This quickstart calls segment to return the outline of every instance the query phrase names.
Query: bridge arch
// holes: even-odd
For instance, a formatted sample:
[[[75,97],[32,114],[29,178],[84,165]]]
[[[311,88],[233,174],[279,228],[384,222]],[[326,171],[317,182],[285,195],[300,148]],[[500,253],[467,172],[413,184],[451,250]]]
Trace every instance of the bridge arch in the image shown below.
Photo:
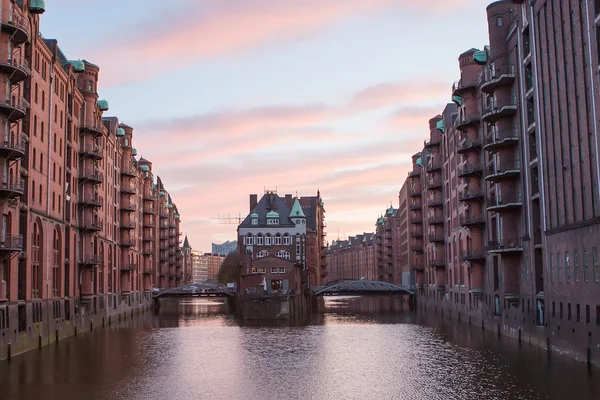
[[[343,281],[337,281],[322,287],[318,288],[313,292],[317,296],[353,295],[395,294],[406,295],[411,295],[414,293],[412,290],[386,282],[367,280],[345,280]]]

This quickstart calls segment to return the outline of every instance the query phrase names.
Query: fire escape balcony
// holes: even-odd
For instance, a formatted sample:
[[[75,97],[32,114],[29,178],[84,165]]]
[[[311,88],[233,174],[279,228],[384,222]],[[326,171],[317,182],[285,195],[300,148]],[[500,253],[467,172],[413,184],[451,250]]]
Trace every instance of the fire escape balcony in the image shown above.
[[[493,181],[500,181],[517,177],[519,177],[521,169],[520,160],[503,160],[499,162],[492,161],[490,164],[489,162],[486,173],[486,180]]]
[[[457,169],[457,175],[461,178],[467,178],[473,176],[481,176],[483,169],[480,162],[473,162],[467,161],[460,165]]]
[[[480,88],[482,92],[487,93],[492,93],[499,87],[507,85],[512,85],[515,79],[515,69],[514,65],[507,64],[492,69],[484,68],[484,73],[482,74],[482,78]]]
[[[96,194],[92,193],[92,194],[85,195],[81,195],[80,198],[79,202],[80,206],[97,208],[102,207],[103,203],[103,197],[99,196],[96,192]]]
[[[23,195],[25,183],[24,179],[14,179],[14,177],[12,181],[5,181],[0,184],[0,197],[7,198],[19,197],[19,196]]]
[[[29,38],[30,25],[29,20],[20,14],[15,7],[10,9],[6,8],[0,10],[0,23],[2,32],[6,32],[11,38],[15,46],[25,43]]]
[[[476,201],[482,201],[484,197],[484,193],[483,189],[478,189],[476,190],[464,190],[459,192],[458,197],[459,201],[465,202]]]
[[[495,132],[491,132],[486,135],[486,144],[483,148],[487,151],[495,151],[501,148],[516,146],[519,142],[519,133],[518,129],[514,129],[510,130],[502,130]]]
[[[415,215],[411,216],[410,220],[412,224],[422,224],[423,222],[423,217],[420,215]]]
[[[440,190],[442,189],[442,180],[440,179],[429,179],[427,183],[427,189],[431,191]]]
[[[135,194],[137,193],[137,189],[136,186],[132,185],[122,185],[121,188],[121,193],[124,194]]]
[[[183,254],[181,252],[177,252],[176,255],[176,259],[183,259]]]
[[[0,142],[0,157],[8,161],[11,161],[16,159],[21,158],[25,155],[25,140],[19,135],[9,138],[5,136],[5,140]]]
[[[132,202],[122,202],[121,207],[121,211],[131,212],[135,212],[137,207],[136,208],[136,203]]]
[[[468,153],[471,152],[478,152],[481,148],[481,141],[477,139],[463,138],[465,139],[460,140],[457,147],[457,153],[462,154]]]
[[[422,238],[423,236],[423,231],[419,229],[412,231],[411,233],[411,237],[414,238]]]
[[[167,252],[163,251],[161,251],[159,257],[160,262],[167,262],[168,260],[168,256]]]
[[[424,145],[425,148],[430,148],[439,146],[441,143],[441,138],[439,134],[437,134],[430,138],[430,140],[425,142]]]
[[[23,235],[17,235],[8,233],[4,233],[6,234],[0,235],[0,254],[5,254],[13,252],[19,252],[23,250]]]
[[[97,255],[83,255],[81,259],[79,261],[79,265],[83,268],[96,268],[101,265],[103,264],[103,260]]]
[[[517,100],[516,96],[512,96],[508,99],[504,100],[493,100],[485,107],[484,112],[482,119],[484,122],[492,124],[498,121],[499,119],[516,114],[517,108]]]
[[[421,173],[420,171],[412,170],[414,171],[409,171],[408,176],[411,177],[419,177]]]
[[[123,272],[129,272],[137,270],[137,264],[133,263],[123,263],[122,265],[121,263],[120,270]]]
[[[143,221],[143,225],[144,227],[153,228],[156,226],[155,222],[152,220],[146,220],[148,221]]]
[[[128,167],[121,169],[121,175],[124,176],[136,178],[137,174],[136,170],[131,167]]]
[[[442,163],[439,159],[439,155],[432,160],[427,164],[426,173],[430,174],[441,171],[442,167]]]
[[[486,217],[485,214],[466,214],[468,215],[463,215],[459,217],[459,222],[460,226],[465,227],[467,227],[475,225],[480,225],[478,226],[484,225],[486,221]]]
[[[434,268],[443,268],[447,265],[446,264],[445,258],[441,257],[442,258],[433,259],[429,261],[429,265]]]
[[[150,246],[145,246],[142,252],[143,255],[145,256],[149,256],[154,255],[154,249]]]
[[[81,222],[80,223],[80,230],[85,231],[93,231],[97,232],[102,230],[102,225],[101,221],[97,220],[92,220],[83,218]]]
[[[135,229],[137,225],[136,222],[132,221],[125,221],[120,224],[120,228],[123,230],[133,230]]]
[[[2,97],[5,101],[0,101],[0,110],[6,117],[8,121],[13,122],[21,119],[25,117],[27,108],[29,107],[29,103],[23,98],[12,94],[13,93],[0,93],[0,100]]]
[[[520,193],[510,193],[506,194],[499,194],[496,196],[489,196],[487,203],[487,211],[496,212],[506,210],[517,209],[522,206],[522,199]]]
[[[143,211],[144,214],[154,214],[155,210],[153,204],[151,203],[149,204],[144,204]],[[148,199],[143,199],[146,200]]]
[[[143,269],[143,274],[146,275],[150,275],[154,273],[154,269],[152,267],[146,266]]]
[[[440,215],[436,215],[428,218],[428,224],[431,225],[443,225],[444,223],[444,217]]]
[[[443,199],[439,198],[429,198],[427,202],[428,207],[433,208],[439,207],[443,207],[444,203]]]
[[[90,169],[82,169],[79,173],[79,178],[81,181],[85,181],[90,182],[96,184],[102,183],[103,181],[103,174],[100,172],[96,170]]]
[[[79,149],[79,154],[81,158],[89,158],[95,160],[100,160],[104,157],[103,156],[102,152],[99,146],[95,145],[84,145]]]
[[[444,243],[445,241],[445,236],[444,232],[437,232],[432,234],[431,234],[428,236],[429,242],[434,243]]]
[[[131,247],[135,246],[135,240],[132,238],[124,238],[120,243],[121,247]]]
[[[472,112],[462,116],[456,120],[455,125],[457,129],[462,131],[466,131],[469,127],[478,126],[482,118],[479,112]]]
[[[0,70],[8,75],[11,82],[15,83],[20,82],[26,79],[31,73],[27,60],[14,54],[10,57],[7,52],[3,51],[4,52],[0,52]]]
[[[103,125],[98,125],[95,123],[90,121],[86,121],[81,124],[80,129],[80,134],[85,135],[90,135],[94,137],[98,137],[103,136],[104,132],[104,128],[105,129]]]
[[[150,242],[155,242],[156,240],[156,236],[151,234],[144,234],[143,239],[143,241]]]
[[[477,87],[478,81],[474,79],[472,80],[466,80],[460,79],[462,80],[455,81],[453,85],[452,91],[452,95],[462,97],[463,94],[470,90],[475,90]]]
[[[153,193],[144,193],[143,199],[145,200],[143,201],[150,201],[154,202],[157,198],[157,195]]]
[[[409,196],[412,197],[421,197],[422,193],[422,191],[420,187],[411,187],[409,190]]]
[[[413,211],[417,211],[422,210],[422,205],[419,201],[419,203],[412,203],[410,207],[410,210]]]
[[[491,240],[488,244],[488,253],[522,253],[523,250],[520,239],[514,238],[505,239],[495,240]]]
[[[486,255],[487,255],[486,251],[480,251],[469,249],[465,249],[460,252],[460,260],[463,261],[485,261],[486,259]]]

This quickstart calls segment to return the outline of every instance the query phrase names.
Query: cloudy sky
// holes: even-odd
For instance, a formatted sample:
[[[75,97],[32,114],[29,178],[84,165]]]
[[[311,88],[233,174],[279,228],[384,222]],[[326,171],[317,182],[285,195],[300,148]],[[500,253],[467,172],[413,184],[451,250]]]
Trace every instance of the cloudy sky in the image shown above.
[[[378,214],[392,203],[397,206],[398,192],[406,176],[411,155],[420,150],[428,131],[428,119],[439,113],[450,98],[452,82],[458,78],[457,55],[471,47],[482,48],[487,42],[485,4],[478,0],[118,0],[54,0],[47,3],[47,12],[42,16],[41,29],[46,38],[56,38],[69,59],[86,59],[100,66],[100,95],[111,103],[109,114],[134,127],[134,141],[139,154],[153,162],[154,172],[163,178],[182,214],[183,228],[195,249],[210,252],[210,243],[236,238],[236,226],[221,224],[213,217],[248,213],[248,195],[276,187],[280,193],[314,195],[319,188],[326,204],[329,240],[371,230]]]

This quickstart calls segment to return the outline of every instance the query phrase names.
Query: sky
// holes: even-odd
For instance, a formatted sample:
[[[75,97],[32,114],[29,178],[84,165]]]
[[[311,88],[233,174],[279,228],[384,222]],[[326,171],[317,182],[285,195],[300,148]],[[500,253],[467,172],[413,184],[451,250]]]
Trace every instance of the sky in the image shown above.
[[[85,59],[100,66],[99,95],[111,103],[108,113],[134,128],[134,144],[139,154],[153,163],[153,172],[162,179],[182,215],[182,231],[188,235],[192,248],[209,252],[211,243],[236,239],[236,225],[214,218],[249,214],[249,193],[263,194],[265,189],[277,189],[278,193],[311,196],[319,190],[325,203],[328,240],[342,238],[366,231],[370,233],[379,214],[391,205],[398,206],[398,193],[409,171],[411,155],[421,150],[428,133],[428,120],[438,114],[450,100],[452,83],[459,78],[457,55],[471,48],[481,48],[488,43],[485,3],[479,0],[244,0],[52,0],[41,18],[41,31],[45,38],[56,38],[68,59]]]

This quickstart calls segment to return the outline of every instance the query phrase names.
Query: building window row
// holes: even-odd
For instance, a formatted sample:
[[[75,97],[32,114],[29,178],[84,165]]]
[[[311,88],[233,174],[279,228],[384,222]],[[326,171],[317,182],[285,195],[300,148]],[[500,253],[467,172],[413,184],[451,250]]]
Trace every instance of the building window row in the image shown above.
[[[564,252],[564,255],[559,252],[555,257],[552,252],[549,256],[549,274],[551,283],[562,283],[564,278],[565,283],[579,282],[581,273],[580,266],[579,254],[576,249],[571,256],[569,252]],[[582,255],[582,260],[583,278],[584,282],[590,282],[591,278],[595,283],[600,283],[600,260],[598,257],[598,250],[595,246],[592,250],[591,260],[589,259],[588,250],[584,248]],[[563,261],[564,263],[564,273],[563,270]]]
[[[264,245],[268,246],[273,245],[290,245],[291,243],[291,239],[290,235],[286,233],[283,236],[279,233],[274,236],[270,234],[263,235],[261,234],[254,236],[249,232],[244,239],[244,245]]]

